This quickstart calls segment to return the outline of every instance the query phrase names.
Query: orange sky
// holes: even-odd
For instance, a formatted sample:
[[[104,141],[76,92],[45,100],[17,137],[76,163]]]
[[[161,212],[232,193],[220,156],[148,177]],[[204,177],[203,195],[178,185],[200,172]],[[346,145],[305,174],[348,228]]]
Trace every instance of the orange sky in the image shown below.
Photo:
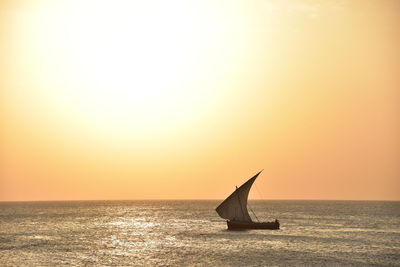
[[[249,197],[273,199],[363,199],[400,200],[400,131],[399,127],[400,73],[400,5],[398,1],[177,1],[94,1],[8,0],[0,2],[0,201],[30,200],[137,199],[221,199],[261,169],[265,170],[255,183],[261,194],[254,188]]]

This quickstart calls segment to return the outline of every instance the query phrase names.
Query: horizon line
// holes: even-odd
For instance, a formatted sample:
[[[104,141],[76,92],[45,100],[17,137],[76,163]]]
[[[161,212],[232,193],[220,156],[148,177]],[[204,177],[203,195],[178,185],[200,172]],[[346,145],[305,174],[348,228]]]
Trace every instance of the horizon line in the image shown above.
[[[85,201],[89,202],[102,201],[222,201],[225,199],[175,199],[171,198],[159,199],[153,199],[150,198],[146,199],[69,199],[47,200],[0,200],[0,203],[15,202],[81,202]],[[360,201],[393,202],[400,202],[400,199],[396,200],[392,199],[298,199],[292,198],[294,199],[249,199],[249,201],[307,201]]]

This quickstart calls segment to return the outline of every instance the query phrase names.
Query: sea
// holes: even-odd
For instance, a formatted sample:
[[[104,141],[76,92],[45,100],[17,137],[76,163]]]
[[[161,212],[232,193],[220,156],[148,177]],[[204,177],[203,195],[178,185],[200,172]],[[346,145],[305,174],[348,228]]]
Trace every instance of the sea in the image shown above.
[[[400,266],[400,202],[368,201],[305,201],[283,200],[250,200],[249,205],[256,215],[252,214],[253,220],[268,221],[279,219],[281,226],[281,230],[264,230],[228,231],[226,222],[218,216],[215,210],[220,201],[212,200],[179,200],[173,201],[147,200],[145,201],[73,201],[41,202],[0,202],[0,266],[193,266]]]

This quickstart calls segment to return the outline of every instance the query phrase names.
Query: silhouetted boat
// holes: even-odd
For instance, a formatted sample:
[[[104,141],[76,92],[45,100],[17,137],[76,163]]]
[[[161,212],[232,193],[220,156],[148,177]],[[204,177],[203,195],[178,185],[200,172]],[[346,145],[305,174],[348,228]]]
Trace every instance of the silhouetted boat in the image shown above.
[[[238,188],[227,198],[215,209],[219,216],[227,220],[227,225],[229,230],[261,229],[279,229],[280,225],[278,220],[270,222],[253,222],[248,212],[247,207],[248,194],[255,180],[259,175],[262,172],[262,170]]]

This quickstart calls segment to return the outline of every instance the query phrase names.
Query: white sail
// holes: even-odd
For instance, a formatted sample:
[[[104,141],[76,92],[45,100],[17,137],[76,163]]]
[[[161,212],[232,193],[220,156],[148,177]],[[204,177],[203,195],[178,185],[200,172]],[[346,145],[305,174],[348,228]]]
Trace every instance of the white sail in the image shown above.
[[[260,172],[248,180],[248,181],[238,188],[226,199],[216,208],[217,213],[223,218],[232,221],[248,222],[252,222],[252,221],[247,209],[247,205],[248,195],[251,187],[255,180],[261,172]]]

